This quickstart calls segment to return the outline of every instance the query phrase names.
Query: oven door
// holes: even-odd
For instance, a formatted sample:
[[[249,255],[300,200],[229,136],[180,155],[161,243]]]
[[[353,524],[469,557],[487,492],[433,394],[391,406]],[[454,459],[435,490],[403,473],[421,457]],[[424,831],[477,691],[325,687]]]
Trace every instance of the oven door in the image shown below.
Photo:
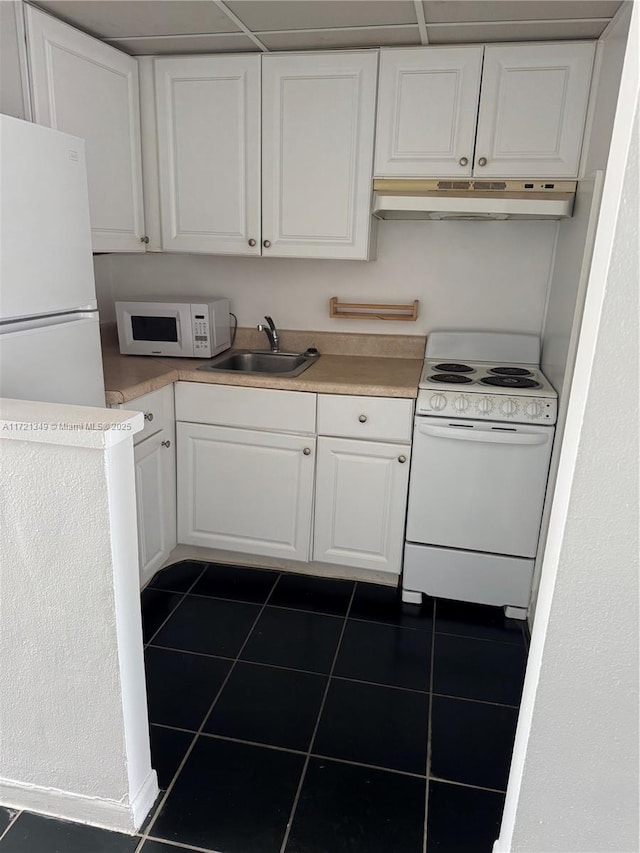
[[[120,351],[125,354],[175,356],[192,357],[194,353],[191,312],[190,304],[151,302],[117,302],[116,313]]]
[[[554,429],[550,427],[504,424],[481,421],[454,421],[433,417],[417,417],[415,421],[407,523],[407,541],[437,546],[533,558],[536,553]]]

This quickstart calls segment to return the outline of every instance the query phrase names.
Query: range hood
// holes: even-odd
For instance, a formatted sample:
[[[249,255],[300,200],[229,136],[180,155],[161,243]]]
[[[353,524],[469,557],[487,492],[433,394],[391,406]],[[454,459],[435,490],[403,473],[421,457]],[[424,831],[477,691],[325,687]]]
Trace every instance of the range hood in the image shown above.
[[[571,217],[577,185],[576,181],[536,180],[422,179],[385,179],[374,179],[373,215],[381,219],[408,220],[422,219],[441,220],[456,220],[559,219]]]

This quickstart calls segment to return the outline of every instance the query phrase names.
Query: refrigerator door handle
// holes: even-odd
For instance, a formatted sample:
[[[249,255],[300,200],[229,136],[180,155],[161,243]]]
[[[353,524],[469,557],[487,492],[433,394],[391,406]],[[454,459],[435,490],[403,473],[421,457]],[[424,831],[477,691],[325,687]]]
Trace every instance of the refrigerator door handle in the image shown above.
[[[33,317],[25,319],[11,320],[0,322],[0,335],[33,330],[48,327],[76,322],[80,320],[94,320],[98,319],[98,311],[97,310],[80,310],[56,314]]]

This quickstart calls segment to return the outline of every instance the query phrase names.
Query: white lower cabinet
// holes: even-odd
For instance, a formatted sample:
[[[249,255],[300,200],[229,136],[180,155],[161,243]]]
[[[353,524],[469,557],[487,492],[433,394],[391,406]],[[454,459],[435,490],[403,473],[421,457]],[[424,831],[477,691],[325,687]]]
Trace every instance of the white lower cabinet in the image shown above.
[[[318,442],[315,519],[313,560],[400,574],[408,483],[410,446],[346,439],[319,437]]]
[[[178,422],[177,427],[178,459],[178,538],[181,543],[303,561],[309,561],[315,457],[315,437],[274,433],[204,424]]]
[[[173,386],[169,385],[123,404],[118,408],[144,412],[144,429],[134,436],[134,453],[140,582],[141,586],[147,583],[166,561],[176,544],[176,465],[174,397]]]
[[[175,464],[175,451],[172,439],[172,432],[164,429],[134,447],[134,453],[138,531],[138,548],[141,586],[151,579],[166,560],[176,543]]]

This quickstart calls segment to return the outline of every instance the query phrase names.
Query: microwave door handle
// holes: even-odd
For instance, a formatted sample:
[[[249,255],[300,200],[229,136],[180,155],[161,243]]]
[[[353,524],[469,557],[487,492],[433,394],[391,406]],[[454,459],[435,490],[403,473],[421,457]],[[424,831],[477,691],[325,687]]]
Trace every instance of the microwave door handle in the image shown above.
[[[545,444],[548,440],[549,436],[545,433],[512,432],[499,430],[493,431],[476,431],[472,428],[449,426],[434,426],[420,423],[417,428],[421,434],[433,437],[465,441],[472,441],[486,443],[521,445],[538,445]]]

